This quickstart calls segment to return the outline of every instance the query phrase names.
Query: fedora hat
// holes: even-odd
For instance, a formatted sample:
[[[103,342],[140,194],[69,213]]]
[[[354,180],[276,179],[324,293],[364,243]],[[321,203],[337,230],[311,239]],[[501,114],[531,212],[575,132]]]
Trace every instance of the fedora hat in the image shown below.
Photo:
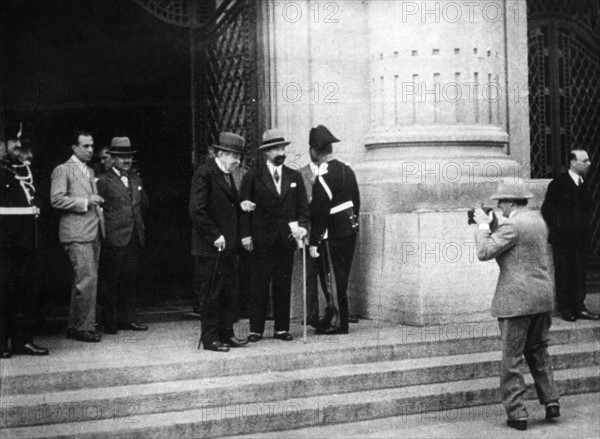
[[[317,150],[325,146],[340,141],[323,125],[319,125],[315,128],[311,128],[309,135],[309,142],[310,148],[317,149]]]
[[[290,144],[290,141],[286,141],[284,137],[283,132],[277,129],[271,129],[264,132],[262,138],[262,142],[258,149],[261,150],[265,150],[281,146],[286,146]]]
[[[131,155],[137,152],[131,147],[131,143],[129,137],[113,137],[110,145],[107,151],[109,155],[120,155],[118,154],[127,155]]]
[[[219,135],[219,139],[218,144],[213,144],[212,147],[220,150],[244,154],[245,141],[243,137],[234,133],[230,132],[221,132]]]
[[[513,182],[501,182],[498,187],[497,192],[490,197],[490,199],[495,200],[525,200],[533,198],[535,196],[527,188],[525,182],[520,180]]]

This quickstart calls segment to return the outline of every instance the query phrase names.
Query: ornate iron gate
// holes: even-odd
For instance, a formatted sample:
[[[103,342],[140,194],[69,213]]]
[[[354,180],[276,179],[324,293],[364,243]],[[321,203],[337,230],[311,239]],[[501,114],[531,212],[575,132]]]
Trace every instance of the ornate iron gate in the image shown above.
[[[244,136],[248,145],[253,149],[257,145],[262,128],[259,108],[258,91],[260,71],[257,67],[259,63],[259,47],[261,1],[254,0],[132,0],[162,20],[174,25],[190,27],[190,65],[191,73],[190,96],[192,120],[191,134],[193,161],[196,165],[208,154],[209,146],[214,143],[220,131],[232,131]]]
[[[592,220],[592,264],[597,265],[600,252],[600,0],[579,0],[567,2],[563,0],[528,0],[530,109],[532,178],[554,178],[569,168],[569,152],[573,149],[586,149],[593,164],[588,177],[595,207]]]

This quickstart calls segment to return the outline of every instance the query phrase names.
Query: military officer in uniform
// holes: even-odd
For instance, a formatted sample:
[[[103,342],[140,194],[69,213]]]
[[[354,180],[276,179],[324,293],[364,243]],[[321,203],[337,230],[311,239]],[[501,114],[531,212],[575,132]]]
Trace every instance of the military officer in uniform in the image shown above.
[[[318,247],[326,238],[335,279],[336,293],[340,317],[339,326],[326,328],[319,326],[317,334],[348,334],[349,306],[347,292],[348,281],[353,258],[358,230],[358,220],[360,208],[360,198],[358,186],[355,175],[351,168],[333,157],[332,152],[332,143],[340,142],[325,126],[320,125],[310,131],[309,140],[311,160],[318,164],[317,177],[314,184],[310,206],[311,231],[310,236],[310,255],[314,258],[319,257]]]
[[[25,355],[48,355],[48,350],[33,343],[33,302],[35,298],[34,280],[39,274],[37,263],[37,218],[39,214],[33,178],[28,160],[32,157],[29,147],[21,143],[22,124],[9,124],[6,128],[6,155],[0,162],[0,358],[10,358],[12,354]],[[12,351],[8,345],[11,340]]]

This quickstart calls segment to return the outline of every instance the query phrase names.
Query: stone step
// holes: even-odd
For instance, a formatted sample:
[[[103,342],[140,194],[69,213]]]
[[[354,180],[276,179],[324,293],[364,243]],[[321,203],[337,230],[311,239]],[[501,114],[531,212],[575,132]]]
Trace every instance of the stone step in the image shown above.
[[[227,354],[199,351],[193,347],[183,350],[174,348],[170,351],[159,344],[154,350],[149,337],[142,350],[134,351],[135,345],[124,343],[111,345],[107,336],[101,345],[85,346],[77,345],[77,361],[64,361],[55,355],[27,363],[27,367],[8,367],[2,373],[0,392],[3,396],[21,394],[34,394],[83,389],[88,389],[189,380],[216,377],[253,374],[268,371],[288,371],[319,367],[335,366],[495,351],[500,349],[496,323],[490,322],[476,326],[478,331],[464,330],[475,326],[443,326],[428,328],[382,328],[381,332],[356,334],[355,344],[347,342],[354,336],[348,335],[343,339],[329,336],[313,337],[308,344],[298,343],[285,343],[266,339],[253,346],[236,350]],[[566,345],[589,342],[600,338],[600,326],[595,322],[577,322],[576,326],[561,323],[552,327],[550,335],[552,345]],[[0,366],[16,363],[3,362]],[[188,338],[194,345],[193,335]]]
[[[0,425],[10,427],[121,418],[137,415],[239,404],[252,404],[259,397],[261,403],[286,399],[291,395],[304,398],[329,394],[357,392],[394,387],[401,387],[484,378],[498,375],[500,352],[483,352],[483,353],[368,363],[357,365],[344,365],[279,372],[220,377],[157,383],[75,390],[43,394],[43,402],[38,395],[11,395],[3,397],[4,413]],[[554,346],[550,348],[555,369],[571,369],[600,364],[600,352],[595,343]]]
[[[139,414],[131,412],[129,416],[103,420],[23,427],[0,430],[0,437],[21,438],[66,438],[89,439],[122,438],[203,438],[288,430],[321,425],[397,416],[407,416],[419,413],[488,404],[501,401],[497,377],[430,384],[416,385],[358,392],[329,394],[264,402],[259,394],[258,402],[238,403],[151,414]],[[563,395],[600,391],[600,379],[597,366],[557,370],[555,377]],[[534,387],[530,383],[526,397],[530,399],[535,397]]]

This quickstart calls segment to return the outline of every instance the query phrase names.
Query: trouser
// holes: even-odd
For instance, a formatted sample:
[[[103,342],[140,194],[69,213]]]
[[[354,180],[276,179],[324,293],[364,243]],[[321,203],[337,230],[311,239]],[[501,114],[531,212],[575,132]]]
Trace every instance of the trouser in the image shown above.
[[[345,237],[332,239],[328,239],[330,255],[334,273],[336,285],[337,300],[340,314],[340,329],[348,331],[349,311],[349,305],[347,291],[349,278],[354,252],[356,240],[356,235],[352,235]]]
[[[8,347],[8,340],[11,340],[13,351],[33,341],[33,328],[34,318],[33,311],[35,307],[35,280],[39,273],[38,265],[35,251],[23,248],[12,248],[8,249],[0,249],[0,352],[6,351]]]
[[[121,323],[137,322],[136,307],[136,279],[138,271],[141,247],[135,232],[128,245],[123,247],[112,246],[105,243],[102,248],[99,269],[99,296],[103,323],[107,328],[116,329]]]
[[[80,331],[95,331],[99,255],[101,246],[98,237],[93,242],[73,242],[64,244],[65,250],[71,262],[74,273],[74,278],[71,291],[71,296],[69,314],[68,328]]]
[[[502,353],[500,382],[502,393],[502,400],[509,419],[522,419],[528,416],[523,397],[526,389],[522,371],[523,355],[534,380],[539,402],[544,405],[559,400],[559,391],[553,377],[553,370],[548,349],[549,330],[551,325],[551,312],[499,319],[502,344]]]
[[[262,334],[264,330],[268,303],[269,303],[269,288],[271,287],[274,317],[274,331],[289,331],[291,287],[294,254],[295,250],[283,245],[276,245],[266,251],[254,251],[254,259],[252,260],[250,282],[250,331],[255,333]]]
[[[556,298],[557,302],[557,311],[562,312],[569,311],[573,313],[578,313],[586,309],[584,302],[586,295],[586,251],[582,249],[575,249],[553,246],[553,251],[555,270]]]
[[[320,245],[318,249],[320,256],[317,258],[313,258],[307,255],[306,262],[306,276],[307,298],[307,316],[308,322],[316,324],[319,319],[319,283],[326,299],[329,297],[329,293],[327,283],[327,274],[325,265],[325,258],[326,256],[324,247]],[[308,246],[305,250],[308,251]]]
[[[200,302],[199,307],[201,319],[201,340],[204,345],[217,341],[225,341],[234,336],[233,326],[236,318],[237,302],[237,275],[234,255],[221,255],[217,258],[203,257],[197,257],[196,268],[199,279]]]

